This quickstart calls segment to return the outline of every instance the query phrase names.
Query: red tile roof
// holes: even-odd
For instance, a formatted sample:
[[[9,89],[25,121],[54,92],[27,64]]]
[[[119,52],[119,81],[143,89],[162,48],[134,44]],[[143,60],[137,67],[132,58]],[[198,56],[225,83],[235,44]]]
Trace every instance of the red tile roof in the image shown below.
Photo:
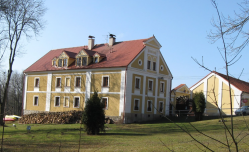
[[[230,82],[232,85],[241,91],[248,93],[249,93],[249,83],[235,78],[230,76],[229,75]],[[214,73],[218,75],[227,81],[228,81],[227,76],[223,74],[219,73],[215,71],[213,71],[207,75],[195,84],[194,85],[189,88],[191,88],[207,77],[209,75],[212,73]]]
[[[50,51],[29,67],[23,72],[27,72],[46,71],[62,70],[79,69],[100,68],[122,67],[124,67],[128,66],[131,61],[142,51],[145,46],[143,42],[145,42],[146,41],[154,37],[149,38],[147,39],[134,40],[130,41],[117,42],[111,47],[110,48],[108,44],[99,44],[94,46],[92,50],[88,50],[88,46],[83,46],[70,48],[66,48],[53,50]],[[106,57],[100,61],[102,62],[97,63],[93,63],[86,66],[80,67],[76,67],[75,64],[71,64],[66,68],[60,68],[52,66],[52,62],[51,62],[54,57],[58,57],[63,51],[71,57],[77,55],[83,48],[89,55],[92,55],[97,52],[98,53],[102,56]]]
[[[173,89],[171,90],[176,90],[180,88],[186,84],[180,84],[180,85],[176,87]]]

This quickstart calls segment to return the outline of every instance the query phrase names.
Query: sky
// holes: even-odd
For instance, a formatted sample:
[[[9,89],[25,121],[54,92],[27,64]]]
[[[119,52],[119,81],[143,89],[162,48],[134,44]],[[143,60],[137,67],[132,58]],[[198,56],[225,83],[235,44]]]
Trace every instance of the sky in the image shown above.
[[[172,89],[181,84],[186,84],[189,88],[211,72],[199,67],[191,57],[196,59],[201,62],[203,57],[203,62],[206,67],[212,70],[225,74],[224,62],[217,48],[222,46],[221,40],[213,44],[206,38],[212,28],[214,29],[211,24],[212,17],[216,21],[218,18],[216,11],[210,0],[173,0],[102,0],[62,0],[58,1],[54,0],[45,0],[45,6],[48,9],[43,19],[46,21],[45,28],[41,31],[40,35],[31,39],[27,39],[23,36],[20,44],[22,53],[16,58],[13,67],[14,70],[21,72],[27,68],[44,55],[51,50],[55,49],[82,46],[88,44],[88,36],[91,35],[95,36],[95,44],[107,43],[106,36],[111,33],[116,35],[116,41],[124,41],[148,38],[154,35],[162,47],[160,50],[173,76]],[[240,60],[229,68],[230,74],[235,77],[238,78],[243,69],[243,72],[240,78],[245,81],[249,81],[249,67],[247,66],[247,59],[249,54],[247,46],[242,52]],[[241,8],[237,4],[240,0],[217,0],[219,11],[225,16],[229,15],[233,16],[234,11],[239,12]],[[4,60],[1,65],[3,69],[8,69],[8,56],[6,55]],[[232,58],[232,54],[227,57]]]

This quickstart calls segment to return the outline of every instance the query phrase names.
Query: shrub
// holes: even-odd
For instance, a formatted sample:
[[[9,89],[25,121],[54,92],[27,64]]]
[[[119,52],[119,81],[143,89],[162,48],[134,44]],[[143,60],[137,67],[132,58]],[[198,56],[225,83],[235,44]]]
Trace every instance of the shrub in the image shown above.
[[[95,91],[93,95],[90,99],[87,100],[84,111],[82,115],[82,123],[83,123],[85,128],[88,135],[92,135],[99,134],[100,131],[104,132],[105,117],[104,104],[100,101],[102,100],[98,97],[98,93]]]
[[[193,106],[193,110],[195,113],[195,119],[198,120],[202,120],[202,117],[205,110],[206,106],[205,98],[203,92],[196,92],[194,95],[192,106]]]

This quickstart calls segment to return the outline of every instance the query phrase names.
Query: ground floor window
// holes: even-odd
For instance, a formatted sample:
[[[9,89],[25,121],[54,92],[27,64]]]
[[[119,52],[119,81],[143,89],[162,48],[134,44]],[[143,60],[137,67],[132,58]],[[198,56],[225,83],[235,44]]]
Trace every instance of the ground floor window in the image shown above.
[[[102,97],[102,103],[104,103],[104,109],[107,110],[108,108],[108,98],[106,97]]]
[[[38,106],[38,96],[34,96],[34,100],[33,104],[34,106]]]
[[[139,109],[139,99],[135,99],[134,102],[134,111],[138,111]]]
[[[163,102],[161,100],[159,103],[159,112],[162,113],[163,111]]]
[[[60,97],[55,97],[55,105],[56,107],[60,106]]]
[[[74,108],[79,108],[80,98],[81,97],[74,97]]]
[[[147,111],[150,112],[152,111],[152,101],[148,100],[150,101],[147,101]]]

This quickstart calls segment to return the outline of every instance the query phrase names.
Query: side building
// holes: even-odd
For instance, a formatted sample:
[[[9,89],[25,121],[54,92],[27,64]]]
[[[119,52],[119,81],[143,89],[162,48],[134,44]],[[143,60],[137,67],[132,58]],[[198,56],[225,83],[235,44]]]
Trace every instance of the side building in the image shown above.
[[[43,112],[57,112],[75,110],[83,110],[86,102],[90,98],[94,91],[97,91],[102,100],[105,104],[105,112],[108,117],[128,123],[150,120],[158,118],[161,114],[168,115],[169,113],[170,94],[172,79],[172,75],[160,51],[161,46],[154,36],[150,38],[130,41],[116,42],[115,35],[110,35],[109,43],[103,44],[94,44],[94,38],[90,35],[87,46],[76,47],[52,50],[38,60],[24,71],[25,77],[24,86],[23,109],[23,114]]]
[[[205,114],[211,116],[215,115],[219,115],[218,106],[221,110],[222,114],[227,115],[231,115],[230,108],[230,97],[228,80],[226,75],[213,71],[210,73],[190,88],[192,92],[192,97],[195,92],[200,92],[201,90],[204,94],[206,101],[206,107]],[[248,106],[249,104],[248,99],[249,101],[249,83],[232,77],[229,77],[231,86],[232,103],[233,111],[233,115],[234,115],[235,110],[243,106]]]

